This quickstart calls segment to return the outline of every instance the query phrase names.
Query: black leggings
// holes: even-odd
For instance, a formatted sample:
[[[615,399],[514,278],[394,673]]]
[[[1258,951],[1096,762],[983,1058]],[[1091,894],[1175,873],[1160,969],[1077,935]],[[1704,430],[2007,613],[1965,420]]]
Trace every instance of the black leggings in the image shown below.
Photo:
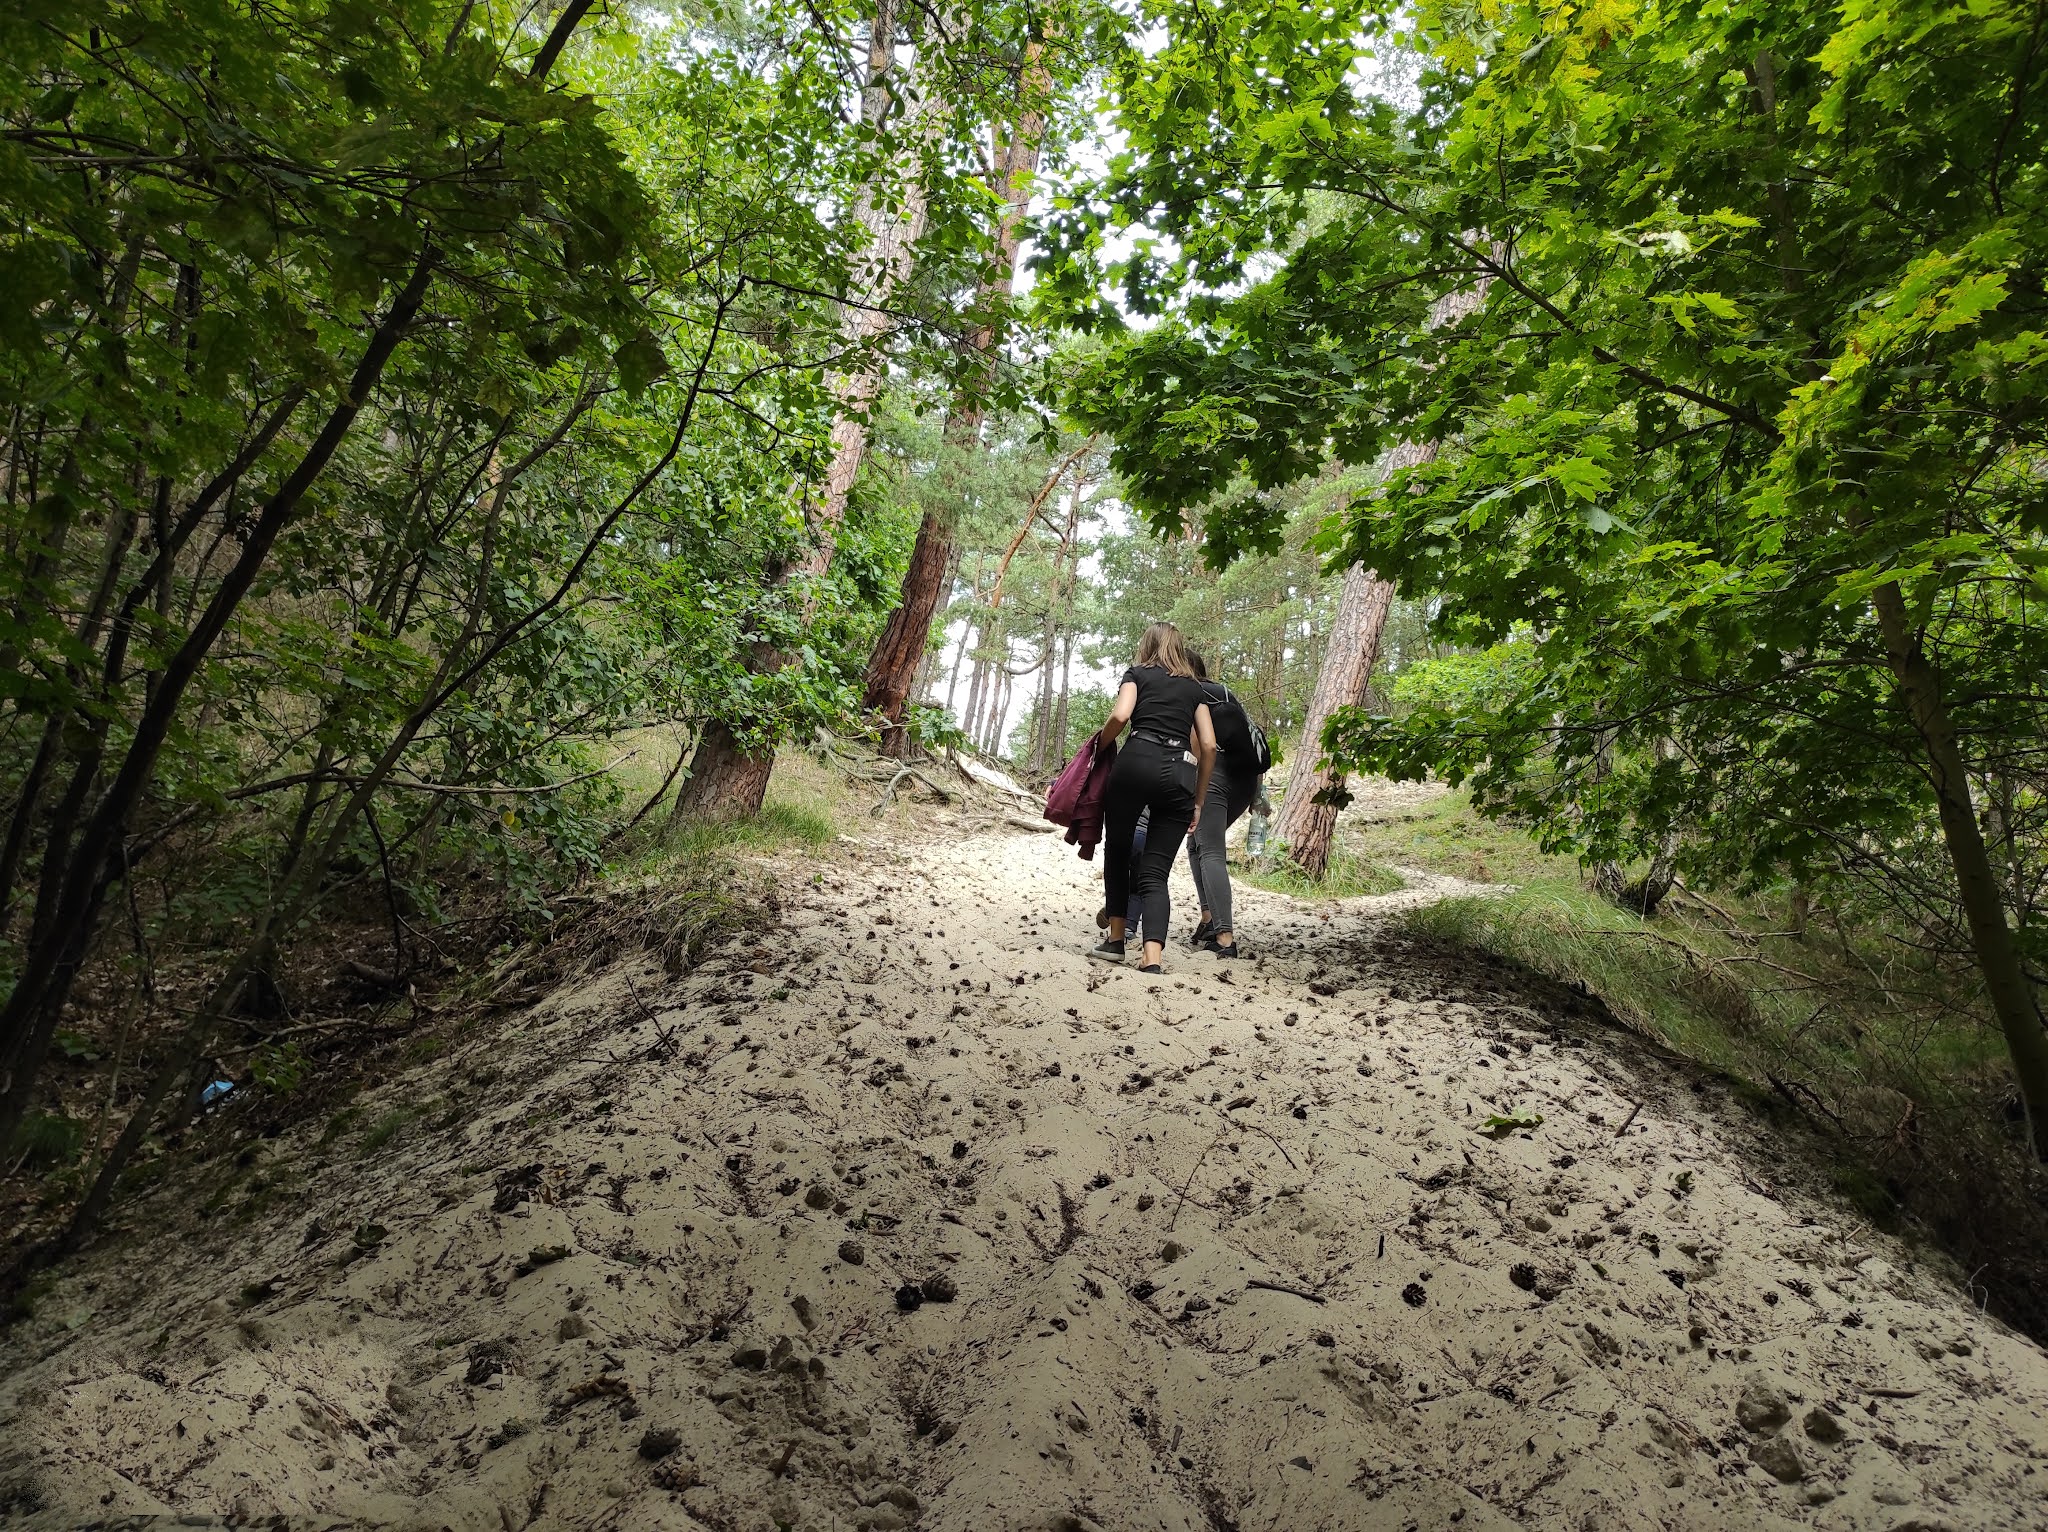
[[[1171,919],[1167,877],[1193,815],[1197,769],[1184,750],[1171,749],[1147,738],[1134,737],[1119,755],[1111,772],[1105,807],[1105,907],[1112,912],[1122,912],[1133,895],[1143,902],[1144,941],[1165,943]],[[1139,815],[1149,808],[1151,812],[1146,845],[1133,870],[1132,840]]]
[[[1203,910],[1210,914],[1215,932],[1234,932],[1231,884],[1225,848],[1226,830],[1247,810],[1256,792],[1257,778],[1247,783],[1234,782],[1221,769],[1213,771],[1199,829],[1187,842],[1189,862]]]

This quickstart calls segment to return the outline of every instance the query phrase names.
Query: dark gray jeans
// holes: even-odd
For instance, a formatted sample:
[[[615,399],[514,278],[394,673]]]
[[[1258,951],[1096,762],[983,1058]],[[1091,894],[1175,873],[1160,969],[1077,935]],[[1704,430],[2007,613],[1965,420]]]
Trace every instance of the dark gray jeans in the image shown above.
[[[1198,828],[1188,841],[1188,858],[1202,908],[1209,912],[1215,932],[1232,931],[1232,899],[1224,837],[1230,825],[1245,813],[1256,793],[1256,783],[1240,784],[1228,780],[1221,771],[1212,775]]]

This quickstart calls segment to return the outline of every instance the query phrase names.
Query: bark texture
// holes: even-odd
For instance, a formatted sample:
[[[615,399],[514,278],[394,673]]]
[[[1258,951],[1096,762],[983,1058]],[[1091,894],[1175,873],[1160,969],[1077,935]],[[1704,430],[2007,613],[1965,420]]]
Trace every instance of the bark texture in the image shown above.
[[[1309,876],[1320,880],[1327,870],[1339,807],[1333,800],[1345,782],[1345,772],[1320,764],[1322,730],[1336,710],[1362,701],[1377,654],[1379,640],[1395,589],[1362,565],[1352,565],[1347,574],[1290,773],[1289,785],[1274,826],[1274,834],[1290,858]],[[1426,461],[1435,449],[1425,448],[1412,461]]]
[[[923,232],[929,201],[921,159],[938,116],[930,95],[905,93],[893,57],[897,0],[878,0],[862,107],[864,120],[878,128],[900,110],[910,146],[896,164],[892,185],[866,188],[853,211],[866,236],[866,258],[853,300],[841,315],[840,353],[855,359],[855,366],[827,377],[835,402],[835,422],[830,435],[833,451],[823,485],[807,510],[812,538],[808,555],[792,564],[785,579],[822,574],[831,564],[851,490],[871,440],[869,414],[885,375],[879,348],[898,323],[892,304],[911,274],[917,240]]]
[[[677,800],[675,818],[740,818],[760,812],[775,758],[773,749],[750,751],[743,747],[734,731],[724,722],[713,720],[704,727],[692,756],[691,774]]]
[[[889,618],[867,665],[864,706],[882,716],[881,751],[903,760],[911,754],[911,742],[903,721],[937,609],[943,597],[953,559],[953,541],[947,525],[934,511],[926,510],[900,590],[898,605]]]

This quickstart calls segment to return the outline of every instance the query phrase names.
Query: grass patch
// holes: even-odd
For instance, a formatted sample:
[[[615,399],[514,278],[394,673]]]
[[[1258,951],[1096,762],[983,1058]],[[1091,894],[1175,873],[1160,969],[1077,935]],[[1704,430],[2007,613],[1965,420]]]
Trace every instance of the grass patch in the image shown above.
[[[418,1114],[413,1107],[398,1107],[388,1111],[378,1118],[365,1135],[359,1149],[359,1156],[368,1157],[381,1149],[413,1121]]]
[[[1621,1021],[1701,1062],[1745,1073],[1749,1050],[1739,1044],[1773,1024],[1795,1028],[1804,1011],[1789,994],[1754,993],[1723,970],[1745,954],[1737,940],[1708,928],[1686,925],[1681,933],[1666,930],[1667,922],[1647,923],[1573,881],[1547,877],[1498,895],[1447,899],[1409,912],[1404,923],[1418,935],[1499,955],[1555,980],[1583,982]]]
[[[8,1151],[9,1158],[17,1160],[27,1169],[40,1172],[70,1165],[80,1158],[85,1146],[86,1122],[60,1112],[30,1111],[23,1116]]]
[[[1399,873],[1386,864],[1341,848],[1333,851],[1323,880],[1312,880],[1284,859],[1264,868],[1256,867],[1237,870],[1232,874],[1255,887],[1300,898],[1349,898],[1394,893],[1407,885]]]
[[[603,886],[570,926],[547,934],[544,960],[511,959],[527,966],[523,983],[562,982],[636,953],[655,952],[672,974],[693,965],[719,931],[758,919],[761,906],[773,907],[775,895],[762,871],[748,868],[749,858],[788,849],[818,851],[833,845],[847,824],[856,823],[856,807],[844,783],[822,763],[797,751],[786,750],[779,756],[762,811],[739,819],[670,819],[667,804],[657,806],[615,850]],[[662,763],[635,760],[636,769],[651,772]]]
[[[1464,791],[1452,791],[1415,809],[1340,824],[1343,843],[1363,858],[1478,882],[1516,884],[1541,880],[1576,880],[1579,872],[1574,858],[1544,853],[1527,833],[1509,824],[1484,818],[1472,806]]]

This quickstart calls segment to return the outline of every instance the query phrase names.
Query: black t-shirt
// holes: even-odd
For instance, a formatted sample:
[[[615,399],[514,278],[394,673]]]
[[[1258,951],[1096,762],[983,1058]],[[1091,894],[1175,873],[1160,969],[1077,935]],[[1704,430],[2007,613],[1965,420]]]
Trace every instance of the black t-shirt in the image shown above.
[[[1251,738],[1248,714],[1220,682],[1200,682],[1202,698],[1209,706],[1218,749],[1217,771],[1231,781],[1249,784],[1259,773]]]
[[[1192,741],[1195,707],[1205,701],[1200,683],[1193,678],[1176,676],[1163,668],[1154,666],[1134,666],[1126,670],[1121,681],[1136,684],[1138,697],[1130,722],[1130,729],[1184,741]]]

